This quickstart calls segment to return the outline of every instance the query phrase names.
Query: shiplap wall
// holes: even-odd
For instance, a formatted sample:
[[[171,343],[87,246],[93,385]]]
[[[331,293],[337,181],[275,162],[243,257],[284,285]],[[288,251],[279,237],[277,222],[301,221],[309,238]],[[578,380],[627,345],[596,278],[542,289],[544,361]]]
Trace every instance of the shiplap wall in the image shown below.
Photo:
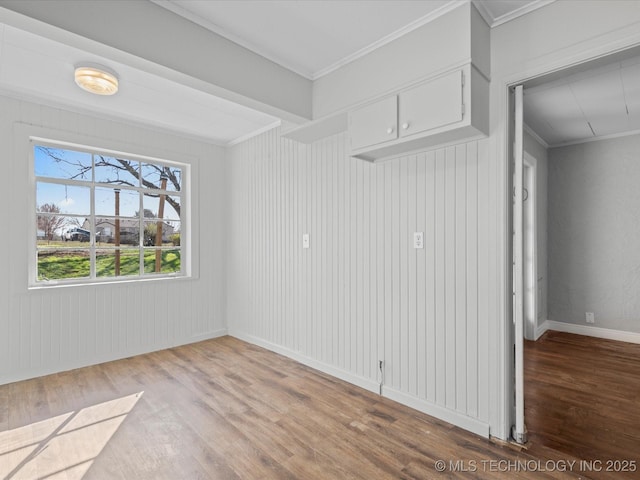
[[[383,394],[487,436],[490,417],[490,322],[497,317],[496,297],[488,288],[495,283],[496,253],[492,240],[497,232],[495,176],[486,140],[418,153],[374,165],[347,155],[348,137],[343,133],[307,146],[282,138],[276,128],[230,149],[230,218],[228,327],[232,334],[279,351],[318,368],[375,391],[381,379],[377,361],[384,361]],[[424,249],[413,249],[413,232],[424,232]],[[302,249],[302,233],[310,234],[310,249]]]
[[[0,96],[0,164],[3,174],[4,200],[0,202],[0,216],[3,226],[0,253],[0,384],[212,337],[226,332],[226,299],[225,262],[227,209],[227,170],[224,150],[218,147],[150,130]],[[28,158],[14,158],[14,152],[25,149],[14,149],[14,122],[20,122],[129,144],[170,152],[173,158],[188,157],[196,163],[200,178],[192,179],[192,209],[194,224],[194,261],[201,265],[198,278],[27,290],[27,274],[30,243],[25,236],[29,230],[27,222],[34,218],[25,206],[32,189],[29,179]]]

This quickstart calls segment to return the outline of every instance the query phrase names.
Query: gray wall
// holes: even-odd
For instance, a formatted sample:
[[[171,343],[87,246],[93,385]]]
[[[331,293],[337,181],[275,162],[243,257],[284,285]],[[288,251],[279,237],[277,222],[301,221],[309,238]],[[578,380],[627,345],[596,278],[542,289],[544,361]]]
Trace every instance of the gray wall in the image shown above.
[[[626,137],[551,149],[549,157],[549,320],[585,325],[585,312],[595,312],[595,326],[630,332],[640,332],[640,217],[640,135]]]
[[[547,201],[548,167],[548,156],[547,149],[525,131],[524,138],[524,151],[536,159],[536,205],[537,237],[537,250],[538,310],[535,328],[539,328],[544,321],[548,318],[548,309],[547,305],[548,293],[548,277],[547,268],[548,264],[547,241],[547,214],[548,210]]]

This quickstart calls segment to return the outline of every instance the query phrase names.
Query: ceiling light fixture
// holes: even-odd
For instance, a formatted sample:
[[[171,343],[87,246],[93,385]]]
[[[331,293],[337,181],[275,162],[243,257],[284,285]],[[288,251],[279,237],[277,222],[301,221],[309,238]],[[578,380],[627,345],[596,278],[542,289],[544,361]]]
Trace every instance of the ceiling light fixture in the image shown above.
[[[118,92],[118,78],[115,72],[104,66],[95,64],[84,64],[76,66],[74,76],[76,84],[81,88],[91,93],[99,95],[112,95]]]

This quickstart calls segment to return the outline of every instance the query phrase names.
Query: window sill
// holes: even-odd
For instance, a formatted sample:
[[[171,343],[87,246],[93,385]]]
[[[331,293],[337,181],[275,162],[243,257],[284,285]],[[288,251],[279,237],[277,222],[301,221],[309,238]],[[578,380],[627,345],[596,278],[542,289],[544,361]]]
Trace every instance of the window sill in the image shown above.
[[[146,283],[155,282],[174,281],[197,280],[197,277],[189,275],[175,275],[171,276],[146,277],[144,278],[134,277],[130,279],[120,279],[90,280],[83,282],[53,282],[46,284],[39,283],[27,286],[29,291],[35,291],[62,288],[83,287],[109,285],[125,285]]]

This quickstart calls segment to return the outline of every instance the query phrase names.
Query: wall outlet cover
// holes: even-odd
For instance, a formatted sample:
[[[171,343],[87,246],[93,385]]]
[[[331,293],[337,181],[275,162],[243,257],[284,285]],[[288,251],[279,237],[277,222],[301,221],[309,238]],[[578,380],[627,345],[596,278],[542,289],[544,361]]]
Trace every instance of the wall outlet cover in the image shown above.
[[[414,248],[416,249],[420,249],[424,248],[424,236],[423,232],[414,232]]]

